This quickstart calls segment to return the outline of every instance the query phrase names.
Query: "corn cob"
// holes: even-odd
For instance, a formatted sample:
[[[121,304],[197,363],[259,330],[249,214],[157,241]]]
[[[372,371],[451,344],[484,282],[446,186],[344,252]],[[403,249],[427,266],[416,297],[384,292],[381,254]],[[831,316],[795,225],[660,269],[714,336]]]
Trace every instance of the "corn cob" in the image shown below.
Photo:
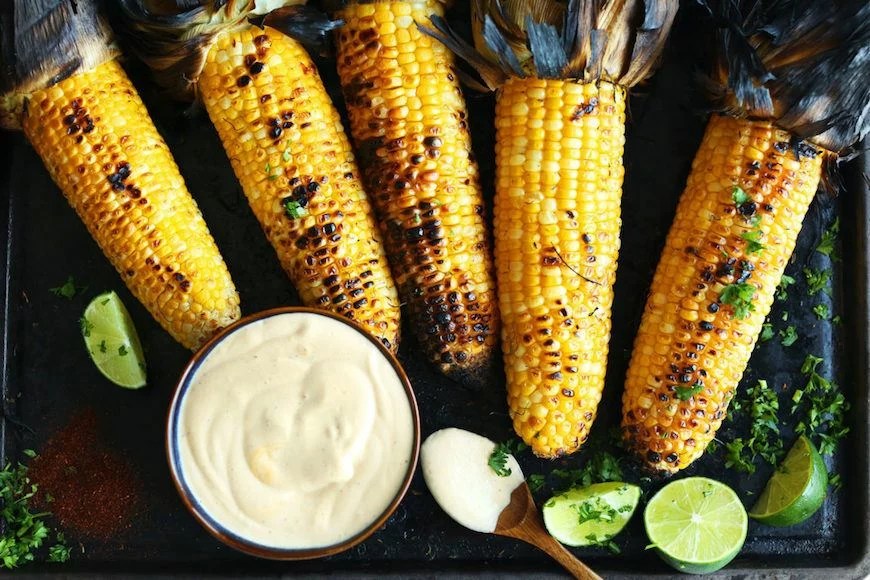
[[[338,69],[347,105],[352,135],[361,158],[366,184],[377,213],[402,302],[407,305],[413,328],[429,359],[450,377],[472,384],[486,381],[495,355],[498,325],[490,246],[484,223],[484,208],[476,164],[472,157],[466,110],[448,49],[417,30],[417,23],[427,24],[430,11],[444,13],[439,2],[384,2],[362,3],[351,1],[337,14],[345,23],[337,37]]]
[[[43,82],[4,101],[22,103],[7,114],[20,126],[75,211],[131,291],[174,338],[188,348],[196,348],[219,329],[239,318],[239,299],[228,272],[194,200],[189,195],[168,148],[156,130],[138,94],[111,53],[57,82]],[[97,19],[92,2],[80,2],[77,15],[69,14],[68,19]],[[103,27],[93,22],[92,26],[98,33]],[[46,70],[57,63],[47,60]],[[84,44],[95,39],[85,36]]]
[[[802,222],[823,175],[823,160],[830,160],[868,129],[870,57],[861,55],[870,36],[870,6],[855,1],[836,8],[825,5],[791,7],[781,14],[791,24],[777,33],[797,37],[767,45],[768,31],[780,28],[778,24],[767,25],[765,33],[753,33],[753,24],[740,23],[764,68],[745,79],[722,63],[719,93],[732,100],[722,108],[740,110],[752,120],[719,115],[711,117],[676,212],[652,285],[635,343],[623,395],[623,433],[629,445],[649,469],[669,474],[684,468],[702,454],[720,426],[752,352],[785,267],[793,251]],[[806,133],[809,127],[816,127],[812,143],[802,140],[797,131]],[[741,86],[745,87],[740,100],[724,87]],[[790,56],[780,65],[776,52]]]
[[[662,47],[676,9],[676,2],[649,3],[645,27],[653,42],[633,57],[620,45],[605,46],[600,55],[610,55],[600,62],[583,52],[594,29],[621,42],[637,33],[628,22],[636,22],[641,8],[634,4],[608,3],[584,12],[572,1],[564,13],[561,3],[517,4],[500,8],[489,0],[475,1],[477,53],[466,47],[437,20],[441,39],[471,62],[491,88],[498,88],[496,111],[496,190],[494,215],[495,255],[509,411],[515,430],[539,457],[557,457],[577,451],[588,436],[604,386],[619,238],[626,89],[646,76]]]
[[[517,432],[541,455],[552,456],[573,451],[587,437],[603,389],[619,238],[625,111],[625,89],[607,82],[585,83],[545,79],[510,79],[501,87],[496,108],[497,175],[494,230],[497,243],[496,260],[500,310],[504,321],[504,352],[509,404]]]
[[[676,471],[700,456],[722,422],[774,298],[775,291],[795,244],[800,225],[819,184],[823,153],[805,145],[799,159],[792,153],[790,134],[766,121],[753,121],[718,115],[711,117],[682,196],[657,269],[637,336],[623,394],[623,427],[636,450],[649,465],[657,470]],[[746,294],[731,301],[728,297],[740,291]]]
[[[201,38],[201,68],[185,75],[206,107],[250,206],[305,305],[331,310],[359,322],[394,352],[399,346],[399,302],[369,203],[366,197],[348,138],[310,57],[300,43],[268,25],[261,29],[243,21],[251,6],[244,2],[231,2],[206,14],[216,14],[212,22],[219,22]],[[145,14],[143,32],[159,38],[162,33],[159,18]],[[179,46],[172,38],[161,47],[170,50]],[[181,29],[196,30],[191,19]],[[177,69],[168,83],[179,82]],[[160,51],[147,56],[156,60]]]

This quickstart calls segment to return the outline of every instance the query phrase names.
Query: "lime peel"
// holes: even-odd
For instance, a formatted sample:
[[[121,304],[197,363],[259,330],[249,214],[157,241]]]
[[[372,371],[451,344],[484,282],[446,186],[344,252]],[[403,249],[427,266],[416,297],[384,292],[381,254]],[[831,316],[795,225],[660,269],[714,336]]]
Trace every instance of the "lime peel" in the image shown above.
[[[823,459],[811,441],[805,435],[801,435],[794,444],[769,480],[756,503],[749,512],[749,516],[763,524],[780,527],[799,524],[813,515],[823,504],[827,495],[828,475]]]
[[[97,368],[104,376],[115,384],[125,388],[135,389],[143,387],[146,383],[146,370],[142,346],[128,311],[116,293],[112,291],[97,296],[88,305],[80,322],[81,330],[88,353]]]

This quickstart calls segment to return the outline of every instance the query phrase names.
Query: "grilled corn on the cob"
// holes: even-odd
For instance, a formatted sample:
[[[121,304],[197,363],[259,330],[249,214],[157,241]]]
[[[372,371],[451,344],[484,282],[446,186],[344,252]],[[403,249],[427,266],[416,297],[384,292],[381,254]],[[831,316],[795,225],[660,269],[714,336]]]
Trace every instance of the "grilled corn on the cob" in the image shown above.
[[[509,409],[515,430],[539,457],[556,457],[577,451],[588,436],[603,391],[610,330],[610,316],[619,242],[626,89],[646,76],[661,50],[676,11],[676,1],[650,2],[645,8],[637,3],[608,2],[584,12],[574,0],[566,8],[555,2],[505,4],[504,9],[487,0],[473,3],[479,53],[465,46],[436,19],[443,41],[471,62],[491,88],[497,88],[496,143],[495,253]],[[638,18],[644,22],[647,45],[635,51]],[[598,39],[607,39],[599,54],[588,53],[593,30]]]
[[[751,120],[714,114],[698,151],[655,275],[629,366],[623,398],[623,432],[629,444],[651,470],[675,473],[699,457],[714,437],[747,364],[806,213],[822,176],[824,158],[832,158],[870,128],[870,98],[867,87],[870,71],[866,45],[870,36],[870,4],[848,1],[835,9],[826,4],[795,6],[772,18],[764,32],[741,22],[765,69],[746,79],[723,64],[721,86],[732,102],[722,103],[732,110],[738,105]],[[794,39],[769,45],[771,30]],[[723,88],[742,84],[746,87],[739,99]],[[797,135],[819,133],[806,142]],[[800,14],[798,21],[789,20],[788,14]],[[779,16],[789,23],[783,29]],[[790,56],[782,62],[777,53]]]
[[[245,22],[253,3],[242,0],[195,10],[170,20],[146,12],[138,2],[123,2],[144,48],[154,43],[156,51],[140,53],[171,86],[192,82],[188,88],[199,95],[214,124],[251,207],[305,305],[331,310],[357,321],[395,352],[399,341],[399,304],[375,223],[347,137],[314,65],[300,43],[268,25],[261,28]],[[181,80],[178,70],[164,68],[165,53],[177,49],[187,33],[194,34],[199,51]],[[294,14],[283,12],[284,23]],[[209,22],[203,29],[193,25]]]
[[[43,17],[49,21],[49,14],[64,24],[56,48],[72,42],[78,49],[40,55],[43,62],[28,64],[36,73],[5,95],[5,122],[19,124],[69,202],[130,289],[158,321],[177,340],[191,349],[199,346],[217,330],[239,318],[239,299],[226,267],[196,205],[188,193],[167,146],[157,132],[139,96],[116,60],[114,51],[107,43],[108,33],[99,21],[92,1],[79,2],[76,12],[64,4],[45,3]],[[36,41],[37,29],[18,30],[20,46]],[[35,5],[16,1],[18,22],[28,22],[25,13]]]
[[[367,186],[379,218],[389,258],[402,300],[407,306],[413,328],[429,359],[445,374],[464,382],[479,383],[486,380],[495,355],[498,327],[490,244],[485,228],[483,198],[476,164],[472,157],[467,115],[449,50],[417,29],[417,24],[427,24],[430,12],[443,13],[441,2],[379,1],[370,3],[351,0],[337,15],[346,23],[337,34],[338,69],[348,109],[351,131],[360,155]]]

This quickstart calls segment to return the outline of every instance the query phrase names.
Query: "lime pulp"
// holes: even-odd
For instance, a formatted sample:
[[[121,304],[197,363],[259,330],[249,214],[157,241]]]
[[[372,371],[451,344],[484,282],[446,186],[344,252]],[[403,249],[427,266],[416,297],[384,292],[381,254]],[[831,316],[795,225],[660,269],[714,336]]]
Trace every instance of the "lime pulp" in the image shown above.
[[[545,503],[542,510],[545,525],[549,533],[561,543],[571,546],[580,546],[595,545],[608,541],[621,531],[633,514],[640,497],[640,487],[620,482],[608,482],[573,488],[554,496]]]
[[[98,369],[107,379],[120,386],[133,389],[140,388],[146,384],[146,371],[143,352],[140,341],[128,312],[115,292],[108,292],[95,297],[86,307],[81,323],[81,328],[86,347],[92,360]]]
[[[740,551],[747,535],[748,519],[746,512],[736,493],[725,484],[704,477],[690,477],[672,482],[661,489],[649,502],[644,513],[645,528],[652,545],[664,560],[679,571],[696,574],[713,572],[727,565]]]

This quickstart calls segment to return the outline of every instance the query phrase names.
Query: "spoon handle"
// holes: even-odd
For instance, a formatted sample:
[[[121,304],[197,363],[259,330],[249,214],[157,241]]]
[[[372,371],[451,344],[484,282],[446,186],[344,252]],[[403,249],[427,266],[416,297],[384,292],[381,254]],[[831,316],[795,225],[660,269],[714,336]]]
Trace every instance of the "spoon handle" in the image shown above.
[[[548,535],[535,535],[528,536],[524,539],[542,550],[552,557],[577,579],[584,580],[602,580],[600,576],[576,557],[560,543]]]

